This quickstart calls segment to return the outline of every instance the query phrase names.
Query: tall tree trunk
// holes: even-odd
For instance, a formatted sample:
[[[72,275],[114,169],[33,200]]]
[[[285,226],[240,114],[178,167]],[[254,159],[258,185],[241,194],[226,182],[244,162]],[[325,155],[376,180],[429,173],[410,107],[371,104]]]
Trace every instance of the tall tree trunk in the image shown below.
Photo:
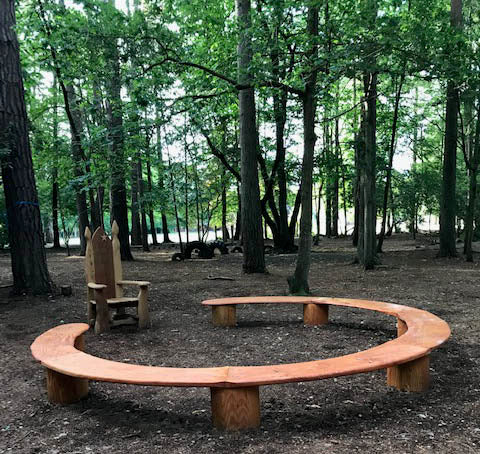
[[[185,220],[186,240],[187,244],[189,241],[189,210],[188,187],[188,171],[187,152],[186,133],[185,129],[184,144],[184,193],[185,215]],[[185,126],[186,129],[186,123]]]
[[[388,210],[388,205],[389,191],[391,183],[393,160],[395,149],[396,136],[398,119],[401,93],[405,76],[405,71],[400,75],[400,80],[396,91],[391,134],[389,153],[389,159],[386,171],[386,181],[384,191],[383,204],[382,223],[377,245],[377,252],[381,254],[386,230],[386,225]]]
[[[251,74],[252,52],[251,21],[250,13],[251,7],[250,0],[236,0],[239,31],[239,39],[237,52],[238,72],[238,83],[246,88],[239,89],[240,142],[241,156],[241,190],[242,210],[241,214],[243,247],[243,270],[247,273],[265,273],[264,246],[262,227],[262,217],[257,165],[258,141],[256,122],[254,89],[251,85],[253,79]]]
[[[302,166],[301,195],[301,203],[302,209],[300,223],[300,230],[299,247],[295,272],[288,280],[290,294],[309,294],[310,290],[308,280],[311,258],[312,232],[312,188],[314,157],[314,149],[316,140],[315,129],[315,113],[316,109],[315,94],[317,75],[317,69],[310,69],[306,75],[305,93],[303,99],[304,154]],[[307,55],[314,67],[318,55],[318,51],[315,40],[318,35],[319,12],[317,6],[308,6],[307,27],[309,37],[312,41],[311,48]]]
[[[157,135],[157,146],[158,168],[158,185],[160,196],[160,208],[162,224],[163,243],[172,243],[172,241],[169,237],[168,220],[166,215],[167,203],[166,204],[167,197],[164,178],[165,178],[165,169],[163,161],[162,145],[161,136],[161,128],[158,124],[156,129]],[[157,114],[157,124],[159,119]],[[158,108],[157,111],[158,114]]]
[[[477,182],[478,168],[480,160],[480,111],[477,110],[475,128],[468,125],[468,132],[464,130],[464,125],[462,120],[462,133],[463,141],[462,141],[465,160],[467,166],[469,177],[469,193],[467,210],[465,222],[465,244],[464,251],[467,261],[473,262],[473,253],[472,244],[474,233],[474,227],[475,211],[477,196]],[[465,103],[466,121],[467,125],[473,121],[472,114],[472,99],[467,99]],[[477,102],[477,108],[480,108],[480,90]]]
[[[338,117],[335,121],[335,141],[334,164],[333,168],[334,172],[334,177],[332,191],[332,233],[331,231],[333,237],[339,237],[338,219],[339,221],[339,180],[340,176],[339,171],[339,154],[340,150],[339,131],[339,121]]]
[[[366,68],[363,78],[366,115],[365,116],[365,141],[363,175],[361,182],[361,190],[363,197],[363,218],[360,218],[360,223],[363,224],[363,250],[359,257],[360,262],[366,270],[374,268],[376,259],[376,196],[375,191],[376,181],[376,119],[377,87],[376,58],[373,46],[365,62]],[[366,0],[367,16],[367,26],[369,30],[374,31],[378,9],[377,4],[377,0]]]
[[[57,84],[58,84],[56,75],[54,73],[54,79],[53,88],[55,99],[53,117],[53,140],[55,157],[52,172],[52,218],[53,240],[53,248],[60,248],[60,237],[58,217],[59,195],[58,172],[58,106],[57,102],[58,90]]]
[[[138,192],[138,154],[135,159],[131,162],[130,167],[131,198],[131,245],[138,246],[142,244],[141,224],[140,219],[139,211]]]
[[[456,217],[456,163],[457,141],[458,96],[458,91],[456,82],[450,79],[447,83],[447,90],[444,151],[443,166],[442,195],[440,209],[440,248],[438,256],[443,257],[453,257],[457,256],[456,245],[455,219]],[[450,21],[452,29],[459,29],[462,25],[462,0],[451,0],[451,6]]]
[[[42,226],[28,132],[28,122],[26,110],[18,41],[15,32],[15,0],[5,0],[0,9],[0,86],[5,88],[0,90],[0,140],[4,155],[1,161],[1,168],[7,213],[13,280],[13,292],[18,294],[31,291],[35,294],[44,294],[51,291],[51,283],[47,267],[46,256],[44,248]]]
[[[60,237],[58,219],[58,204],[59,196],[58,173],[58,169],[54,167],[52,177],[53,182],[52,185],[52,212],[53,244],[53,248],[60,248]]]
[[[84,167],[86,164],[86,157],[82,146],[83,123],[74,88],[71,83],[66,84],[63,78],[56,51],[52,41],[52,31],[47,19],[43,4],[39,1],[40,16],[45,33],[49,41],[49,47],[56,76],[61,89],[64,100],[65,108],[70,127],[71,137],[71,145],[74,174],[76,180],[74,187],[76,198],[76,204],[79,222],[80,250],[80,255],[85,255],[86,243],[84,232],[89,223],[86,193],[79,180],[82,180],[86,175],[89,180],[88,173]],[[60,0],[61,8],[65,8],[63,0]]]
[[[137,163],[137,171],[138,181],[137,181],[139,192],[139,208],[141,219],[141,240],[142,248],[144,252],[150,252],[148,244],[148,230],[146,216],[146,212],[144,200],[144,190],[143,169],[142,162],[140,154]]]
[[[367,111],[366,119],[365,150],[365,176],[363,188],[364,200],[364,232],[364,242],[363,265],[366,270],[374,268],[376,257],[376,197],[375,193],[376,179],[375,165],[376,161],[376,119],[377,75],[373,72],[367,72],[364,78],[364,82]]]
[[[223,168],[222,175],[222,238],[224,242],[229,241],[229,234],[227,224],[227,193],[226,189],[227,181],[226,175],[225,168]]]
[[[151,200],[153,188],[152,179],[151,163],[150,148],[150,141],[147,141],[146,148],[146,154],[147,176],[147,189],[150,196],[150,200]],[[156,231],[155,221],[154,216],[154,212],[152,207],[150,203],[148,211],[150,230],[152,237],[152,245],[158,245],[158,241]]]
[[[116,220],[119,227],[119,236],[121,256],[122,260],[134,260],[130,249],[128,220],[127,197],[125,182],[124,132],[123,129],[123,111],[121,95],[121,79],[118,50],[116,40],[114,40],[107,49],[106,56],[111,68],[111,73],[107,83],[107,87],[108,101],[107,108],[109,120],[109,129],[111,142],[110,159],[111,183],[111,209],[113,216],[112,221]]]
[[[364,225],[365,227],[364,216],[365,209],[364,202],[364,193],[363,189],[365,185],[366,150],[366,111],[364,103],[362,103],[360,127],[356,140],[356,175],[358,192],[356,195],[356,202],[357,208],[355,213],[357,225],[357,261],[363,265],[364,251]]]
[[[176,196],[175,185],[173,176],[172,171],[172,165],[169,153],[168,156],[169,170],[170,178],[170,182],[173,201],[175,214],[176,224],[179,240],[180,249],[182,254],[184,253],[184,249],[181,234],[179,217]]]
[[[239,241],[241,238],[241,224],[242,226],[241,219],[241,200],[240,187],[237,181],[237,194],[238,206],[236,216],[236,221],[234,237],[233,236],[234,241]]]

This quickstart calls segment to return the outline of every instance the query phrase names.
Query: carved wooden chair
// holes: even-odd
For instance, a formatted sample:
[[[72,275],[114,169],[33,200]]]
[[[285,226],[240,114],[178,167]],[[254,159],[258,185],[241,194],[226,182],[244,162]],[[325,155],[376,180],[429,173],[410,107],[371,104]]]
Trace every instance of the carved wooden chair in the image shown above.
[[[89,326],[94,326],[95,334],[107,331],[113,326],[138,323],[139,328],[150,328],[150,321],[147,298],[149,282],[145,281],[139,281],[123,280],[118,234],[119,230],[118,225],[114,220],[112,227],[112,239],[110,239],[101,226],[92,235],[88,226],[85,231],[85,236],[87,244],[86,248],[85,267],[87,286],[88,309],[87,314]],[[133,297],[124,296],[124,286],[136,286],[140,289],[138,295]],[[137,316],[126,314],[124,309],[129,307],[137,307]],[[111,311],[116,312],[111,315]]]

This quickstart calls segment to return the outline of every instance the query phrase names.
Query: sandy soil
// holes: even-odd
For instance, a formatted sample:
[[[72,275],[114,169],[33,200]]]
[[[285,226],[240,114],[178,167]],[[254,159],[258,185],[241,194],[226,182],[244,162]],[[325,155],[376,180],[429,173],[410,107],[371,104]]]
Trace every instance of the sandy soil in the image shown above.
[[[307,383],[261,387],[262,423],[260,430],[226,434],[211,427],[209,389],[141,387],[92,382],[88,399],[69,406],[52,405],[46,400],[44,372],[31,356],[28,348],[37,335],[58,324],[85,321],[83,259],[56,252],[48,253],[49,266],[54,283],[73,285],[73,297],[8,297],[8,288],[0,288],[0,406],[0,452],[11,453],[212,453],[332,452],[409,453],[480,453],[480,408],[479,289],[480,266],[457,259],[437,259],[429,237],[414,241],[402,236],[386,241],[386,253],[381,256],[382,265],[376,271],[364,272],[352,263],[353,251],[347,239],[323,240],[312,255],[311,286],[315,295],[375,299],[423,308],[445,319],[452,326],[452,339],[431,354],[432,388],[421,394],[402,393],[385,386],[385,371]],[[153,328],[142,331],[127,326],[100,336],[87,333],[87,351],[106,358],[144,364],[190,367],[286,363],[332,357],[368,348],[395,337],[395,320],[384,315],[344,308],[332,308],[328,326],[314,329],[303,326],[301,307],[284,305],[246,306],[238,308],[238,328],[213,328],[209,309],[199,305],[203,299],[230,296],[286,294],[286,277],[293,271],[295,255],[267,255],[268,275],[242,275],[240,254],[232,254],[211,260],[171,261],[172,248],[147,253],[135,252],[136,262],[124,264],[124,277],[152,281],[150,304]],[[9,254],[0,253],[0,286],[11,283]],[[232,277],[233,281],[206,280],[208,276]]]

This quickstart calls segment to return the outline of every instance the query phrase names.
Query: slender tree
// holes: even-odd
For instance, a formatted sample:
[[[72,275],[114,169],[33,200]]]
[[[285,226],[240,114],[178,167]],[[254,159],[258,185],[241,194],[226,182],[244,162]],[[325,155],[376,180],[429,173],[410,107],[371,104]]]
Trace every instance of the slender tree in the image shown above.
[[[238,75],[238,83],[241,87],[239,93],[240,137],[241,161],[241,214],[243,246],[243,270],[247,273],[265,273],[264,247],[261,208],[257,165],[258,137],[256,123],[255,93],[252,84],[252,67],[251,4],[250,0],[236,0],[238,25],[239,29],[239,39],[237,53]]]
[[[303,99],[303,115],[304,149],[302,168],[301,195],[301,205],[302,209],[300,221],[300,232],[298,256],[294,275],[288,278],[289,290],[291,294],[306,294],[310,293],[308,278],[311,260],[312,230],[312,195],[313,179],[314,149],[316,140],[315,129],[315,118],[316,106],[315,93],[317,78],[316,62],[318,53],[318,48],[316,41],[318,35],[319,19],[318,6],[311,5],[308,10],[307,25],[308,33],[311,44],[307,54],[309,67],[305,76],[306,81]]]
[[[442,195],[440,209],[440,249],[438,255],[441,257],[454,257],[457,255],[456,246],[456,231],[455,227],[456,215],[456,165],[458,130],[458,90],[457,83],[451,76],[447,82],[446,103],[445,131],[443,167]],[[451,0],[450,21],[451,27],[455,30],[461,29],[462,23],[462,0]]]

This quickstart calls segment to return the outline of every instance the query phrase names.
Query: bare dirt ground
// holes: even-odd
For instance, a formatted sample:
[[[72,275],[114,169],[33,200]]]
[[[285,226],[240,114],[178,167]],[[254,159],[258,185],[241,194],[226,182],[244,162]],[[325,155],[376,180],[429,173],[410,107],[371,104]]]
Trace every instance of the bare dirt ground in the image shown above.
[[[429,238],[414,241],[402,236],[386,241],[386,253],[381,255],[382,264],[376,271],[364,272],[352,263],[353,251],[348,240],[323,240],[312,255],[311,286],[314,295],[373,299],[424,308],[445,319],[452,328],[452,339],[431,354],[432,388],[424,394],[402,393],[385,385],[385,371],[306,383],[260,387],[262,422],[260,430],[226,434],[211,427],[209,389],[142,387],[91,382],[89,398],[64,408],[47,402],[43,369],[31,357],[29,346],[37,335],[58,324],[85,321],[85,288],[82,257],[66,257],[63,252],[48,252],[48,263],[54,283],[73,285],[73,296],[8,298],[8,288],[0,289],[0,453],[8,453],[231,453],[315,452],[424,453],[480,453],[480,322],[479,265],[465,263],[463,259],[437,259]],[[126,327],[98,336],[87,333],[87,352],[106,358],[144,364],[189,367],[286,363],[331,357],[365,349],[395,337],[395,322],[392,318],[366,311],[332,308],[329,325],[319,328],[303,327],[301,307],[284,305],[238,307],[238,327],[229,329],[212,327],[210,310],[200,305],[203,299],[230,296],[286,294],[286,278],[294,269],[295,255],[267,255],[268,275],[242,275],[240,254],[221,256],[212,260],[170,261],[171,249],[135,254],[136,262],[123,264],[125,278],[151,280],[150,307],[154,327],[143,331]],[[0,286],[11,283],[9,254],[0,252]],[[206,280],[208,276],[232,277],[234,281]]]

